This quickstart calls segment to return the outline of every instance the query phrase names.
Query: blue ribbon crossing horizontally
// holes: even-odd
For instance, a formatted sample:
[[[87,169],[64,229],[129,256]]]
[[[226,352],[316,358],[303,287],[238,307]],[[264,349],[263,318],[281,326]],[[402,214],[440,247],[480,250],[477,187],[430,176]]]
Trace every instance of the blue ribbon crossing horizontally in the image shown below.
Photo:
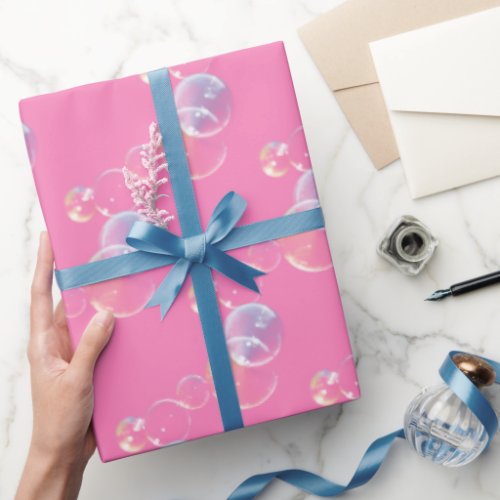
[[[342,485],[328,480],[318,475],[303,470],[291,469],[255,475],[248,478],[239,485],[228,498],[228,500],[252,500],[261,494],[266,487],[277,478],[310,494],[325,498],[338,496],[352,489],[363,485],[372,479],[383,463],[394,441],[399,438],[405,439],[404,429],[398,430],[377,439],[370,445],[361,460],[353,476],[347,485]],[[483,425],[488,435],[488,442],[485,449],[489,446],[498,428],[498,419],[492,406],[470,379],[453,362],[453,356],[460,353],[452,350],[446,357],[439,371],[441,378],[449,387],[467,406]],[[500,363],[488,359],[482,358],[496,370],[496,383],[500,385]]]
[[[159,304],[162,318],[166,315],[178,295],[187,276],[191,276],[204,338],[223,425],[225,431],[243,427],[243,422],[212,276],[211,269],[218,271],[243,286],[258,292],[255,278],[264,274],[225,253],[226,251],[322,228],[324,224],[322,212],[319,208],[236,227],[246,208],[246,201],[233,191],[225,195],[215,209],[204,233],[202,229],[168,70],[164,68],[148,73],[148,80],[165,153],[182,237],[143,221],[134,223],[127,237],[127,243],[137,251],[56,271],[56,280],[61,290],[76,288],[167,266],[173,265],[146,306],[151,307]]]

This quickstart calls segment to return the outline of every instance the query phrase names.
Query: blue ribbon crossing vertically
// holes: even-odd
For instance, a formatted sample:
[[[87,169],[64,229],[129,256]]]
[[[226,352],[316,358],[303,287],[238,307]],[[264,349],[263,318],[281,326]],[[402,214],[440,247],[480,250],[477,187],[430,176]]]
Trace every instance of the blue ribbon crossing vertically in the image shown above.
[[[274,479],[279,479],[310,494],[325,498],[336,497],[352,489],[363,485],[370,481],[380,468],[395,440],[399,438],[405,439],[403,428],[377,439],[368,447],[349,483],[345,485],[338,484],[311,472],[295,469],[290,469],[255,475],[248,478],[239,485],[228,498],[228,500],[251,500],[257,497]],[[439,371],[440,376],[449,387],[468,407],[482,423],[488,435],[488,447],[498,429],[498,419],[492,406],[470,379],[456,366],[452,359],[455,354],[460,354],[456,351],[452,351],[446,357]],[[500,363],[487,358],[482,358],[496,370],[496,383],[500,385]]]
[[[148,73],[149,82],[169,170],[169,174],[183,237],[193,237],[201,234],[202,230],[178,117],[168,69],[163,68],[158,70]],[[210,268],[195,262],[192,266],[191,275],[209,359],[215,388],[225,431],[243,427],[243,422],[229,356],[226,346],[225,336]]]
[[[191,276],[224,431],[244,427],[212,276],[211,269],[217,270],[244,287],[259,291],[254,279],[263,273],[227,255],[226,251],[325,227],[322,212],[319,208],[236,227],[246,208],[246,201],[234,192],[227,193],[215,208],[205,232],[202,229],[168,70],[164,68],[148,73],[150,88],[168,165],[168,170],[182,234],[178,236],[164,229],[145,222],[136,222],[128,234],[127,243],[138,251],[56,271],[56,279],[61,290],[80,287],[167,266],[173,265],[146,307],[160,306],[162,319],[166,314],[176,298],[187,276]]]

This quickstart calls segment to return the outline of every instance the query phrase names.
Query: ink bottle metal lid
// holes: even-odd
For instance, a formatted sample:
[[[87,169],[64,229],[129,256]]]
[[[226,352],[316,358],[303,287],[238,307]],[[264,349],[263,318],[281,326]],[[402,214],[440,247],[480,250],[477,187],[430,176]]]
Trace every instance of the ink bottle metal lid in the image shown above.
[[[433,255],[438,244],[438,240],[434,237],[429,228],[416,218],[410,215],[404,215],[395,221],[389,228],[380,242],[377,248],[377,253],[387,260],[403,273],[407,275],[418,275]]]

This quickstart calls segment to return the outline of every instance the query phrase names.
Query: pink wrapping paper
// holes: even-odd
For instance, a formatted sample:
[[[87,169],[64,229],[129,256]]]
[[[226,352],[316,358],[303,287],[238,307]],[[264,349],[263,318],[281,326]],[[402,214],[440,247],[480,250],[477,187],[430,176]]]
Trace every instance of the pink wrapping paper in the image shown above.
[[[245,426],[267,421],[359,398],[359,390],[325,230],[318,230],[229,252],[233,256],[268,273],[259,279],[260,296],[213,272]],[[319,206],[302,126],[283,43],[275,43],[176,66],[169,69],[203,227],[222,196],[233,189],[248,201],[241,225]],[[159,269],[105,283],[62,292],[73,344],[77,344],[84,329],[97,308],[110,308],[118,317],[113,337],[97,364],[95,375],[95,406],[93,424],[102,461],[107,461],[223,431],[196,305],[189,278],[163,322],[158,308],[143,308],[168,270]],[[59,269],[130,251],[124,240],[129,227],[139,216],[122,174],[122,166],[143,176],[145,171],[140,162],[140,146],[148,143],[150,125],[157,121],[146,75],[137,75],[22,100],[20,111],[34,178]],[[157,206],[174,216],[167,229],[180,233],[169,183],[160,186]]]

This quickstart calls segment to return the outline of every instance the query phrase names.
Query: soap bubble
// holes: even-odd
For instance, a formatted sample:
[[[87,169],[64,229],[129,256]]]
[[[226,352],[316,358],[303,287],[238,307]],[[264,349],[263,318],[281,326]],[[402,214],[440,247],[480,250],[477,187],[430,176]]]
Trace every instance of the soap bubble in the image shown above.
[[[339,374],[325,369],[318,372],[314,375],[310,383],[311,394],[314,400],[318,405],[325,406],[329,406],[334,404],[341,399],[343,399],[343,396],[339,382]]]
[[[298,203],[307,200],[318,199],[315,183],[313,175],[312,170],[310,170],[303,173],[297,182],[295,188],[295,201]]]
[[[190,307],[192,311],[198,314],[199,313],[198,309],[197,302],[193,286],[191,285],[188,289],[188,300]]]
[[[221,304],[225,307],[232,309],[242,305],[260,300],[260,294],[241,285],[235,282],[229,278],[221,274],[217,274],[214,281],[218,299]],[[255,281],[261,293],[262,292],[263,286],[263,282],[262,277],[257,277]]]
[[[311,163],[304,134],[303,127],[299,127],[293,131],[288,141],[288,151],[290,163],[299,171],[305,171],[311,169]]]
[[[95,212],[95,207],[94,194],[91,188],[81,186],[77,186],[68,192],[65,197],[64,202],[67,214],[72,221],[81,223],[89,221],[93,216]]]
[[[279,243],[284,252],[284,256],[291,265],[300,270],[311,272],[318,272],[330,269],[332,266],[331,256],[324,229],[319,229],[302,233],[280,239]],[[306,200],[297,204],[290,209],[287,214],[292,214],[311,209],[318,208],[319,204],[318,200]]]
[[[205,73],[199,73],[187,77],[178,84],[175,90],[175,100],[181,127],[186,135],[194,137],[207,137],[215,135],[227,125],[231,114],[230,93],[225,84],[216,76]]]
[[[155,402],[149,409],[145,418],[145,428],[147,437],[151,443],[158,447],[165,446],[183,441],[187,438],[191,423],[191,417],[185,408],[183,408],[179,402],[171,399],[166,399]]]
[[[136,212],[130,211],[126,211],[114,215],[108,219],[101,229],[100,240],[101,247],[106,247],[114,245],[126,245],[126,238],[131,228],[135,222],[143,220],[142,216]]]
[[[152,296],[154,291],[154,285],[146,273],[139,273],[132,276],[128,276],[105,281],[86,286],[84,290],[88,297],[93,307],[97,310],[110,310],[116,317],[129,317],[141,311],[148,302]],[[114,245],[103,248],[92,257],[91,262],[93,262],[116,256],[130,253],[134,251],[131,247],[124,245]]]
[[[147,441],[144,424],[144,420],[140,418],[131,417],[127,417],[118,424],[115,433],[118,440],[118,444],[123,451],[130,453],[137,453],[143,449]]]
[[[204,377],[197,375],[188,375],[179,381],[176,391],[181,405],[185,408],[193,410],[201,408],[207,404],[210,396],[209,389],[209,385],[207,381]]]
[[[191,177],[196,180],[205,178],[212,174],[221,167],[225,160],[227,152],[227,148],[224,142],[218,138],[197,138],[185,136],[185,142]]]
[[[356,399],[359,393],[359,384],[357,380],[356,375],[352,367],[352,355],[348,355],[342,362],[339,369],[339,380],[342,394],[349,399]]]
[[[35,163],[36,157],[36,140],[35,136],[33,132],[27,125],[22,124],[24,136],[26,146],[31,167],[33,167]]]
[[[67,318],[73,318],[77,317],[82,314],[86,307],[87,303],[85,292],[82,289],[76,288],[63,291],[62,293],[64,306],[64,310]]]
[[[130,192],[125,184],[123,173],[121,169],[110,169],[102,173],[96,180],[94,188],[94,197],[97,208],[103,215],[108,216],[130,209],[132,205],[132,201]]]
[[[229,353],[236,364],[243,366],[261,366],[271,361],[280,351],[283,331],[282,323],[278,315],[270,308],[262,304],[250,303],[234,309],[228,316],[225,323],[225,331]]]
[[[133,147],[128,150],[125,156],[124,165],[130,172],[139,176],[139,178],[145,178],[148,176],[148,172],[142,163],[143,156],[141,154],[144,150],[144,145],[138,145]],[[123,177],[123,171],[122,174]]]
[[[278,381],[278,377],[274,371],[268,366],[250,367],[245,367],[232,363],[232,372],[238,396],[239,403],[242,410],[247,410],[261,405],[267,401],[274,394]],[[206,375],[213,387],[213,394],[216,399],[217,397],[213,383],[213,378],[211,369],[209,363],[206,370]]]
[[[259,157],[263,171],[267,175],[271,177],[282,177],[288,170],[289,165],[288,154],[288,146],[284,142],[274,141],[265,145],[260,152]]]
[[[179,80],[181,80],[192,75],[202,73],[206,73],[208,70],[212,59],[203,59],[201,60],[193,61],[187,64],[168,68],[170,75]]]
[[[245,263],[265,273],[268,273],[274,270],[279,264],[281,260],[281,253],[279,245],[274,241],[270,241],[250,246],[247,251]]]
[[[246,410],[254,408],[263,404],[272,396],[277,386],[278,378],[273,370],[266,366],[255,368],[248,368],[237,365],[233,365],[233,374],[241,410]]]

